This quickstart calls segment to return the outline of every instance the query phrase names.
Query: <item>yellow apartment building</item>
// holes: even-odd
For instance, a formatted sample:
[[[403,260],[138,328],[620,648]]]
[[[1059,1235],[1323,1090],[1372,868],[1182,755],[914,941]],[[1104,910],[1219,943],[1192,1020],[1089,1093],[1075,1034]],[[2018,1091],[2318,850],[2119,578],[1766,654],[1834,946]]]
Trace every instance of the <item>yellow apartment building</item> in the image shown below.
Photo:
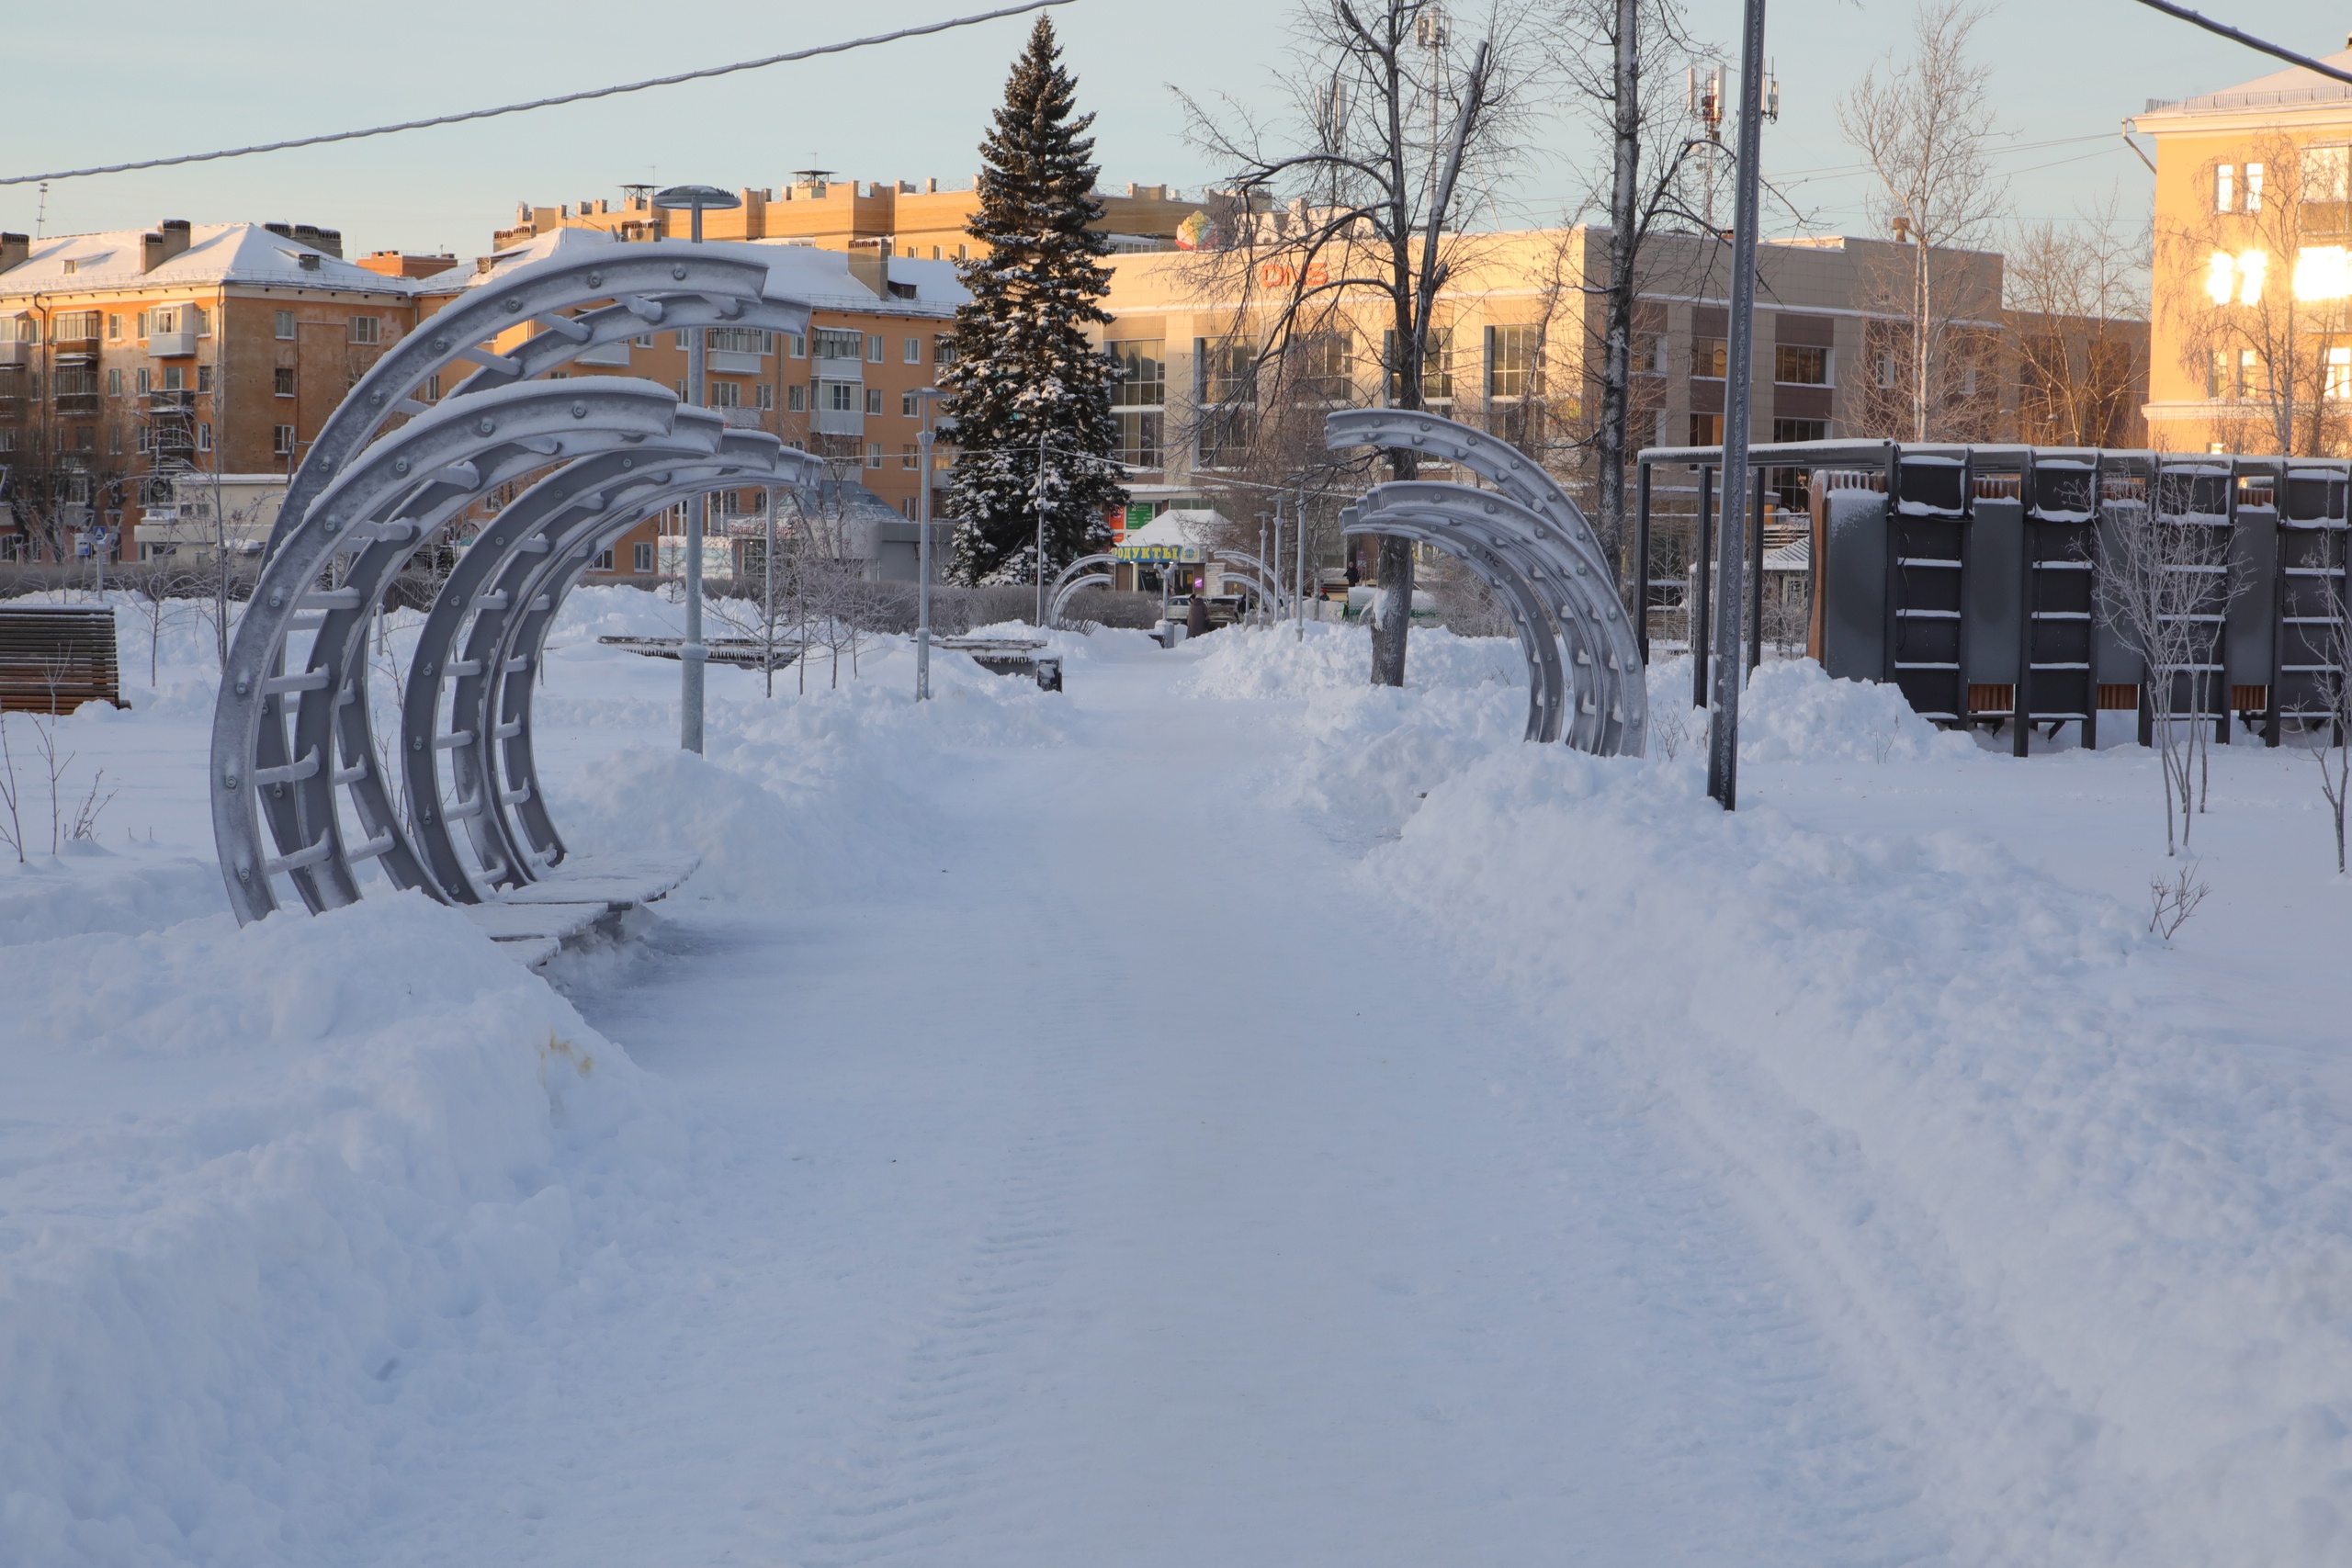
[[[943,189],[935,177],[920,182],[835,180],[823,171],[803,171],[781,188],[742,187],[735,209],[704,213],[705,240],[792,242],[834,251],[860,250],[904,260],[950,261],[971,258],[986,249],[966,232],[979,203],[972,186]],[[628,240],[688,237],[691,214],[655,207],[652,186],[624,186],[619,203],[603,197],[551,207],[521,204],[514,224],[494,233],[494,249],[504,250],[565,229],[590,230]],[[1172,249],[1180,228],[1202,208],[1165,186],[1129,185],[1123,193],[1097,192],[1105,212],[1095,227],[1110,236],[1114,249]]]
[[[154,229],[45,238],[0,233],[0,470],[12,470],[19,497],[34,485],[74,493],[69,525],[35,518],[0,491],[0,559],[36,560],[74,552],[66,536],[102,527],[107,558],[137,559],[182,543],[212,545],[213,521],[181,530],[174,482],[191,474],[285,475],[352,383],[413,325],[413,284],[343,259],[338,232],[308,225],[165,222]],[[231,530],[252,535],[252,517]]]
[[[2297,66],[2180,103],[2153,104],[2132,123],[2156,145],[2152,367],[2146,416],[2154,444],[2168,450],[2324,456],[2352,454],[2352,86]],[[2352,69],[2352,39],[2326,63]]]

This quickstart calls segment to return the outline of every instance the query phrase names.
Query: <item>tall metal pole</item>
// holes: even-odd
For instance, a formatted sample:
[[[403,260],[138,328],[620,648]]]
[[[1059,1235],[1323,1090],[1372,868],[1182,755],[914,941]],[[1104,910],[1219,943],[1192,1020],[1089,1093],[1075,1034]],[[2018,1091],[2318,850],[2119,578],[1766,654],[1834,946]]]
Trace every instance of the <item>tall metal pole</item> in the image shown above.
[[[1750,671],[1761,665],[1764,608],[1764,532],[1767,514],[1767,470],[1758,467],[1753,477],[1753,519],[1749,547],[1749,585],[1747,667]]]
[[[923,423],[919,434],[918,553],[919,557],[918,624],[916,655],[916,700],[922,701],[930,699],[931,600],[932,574],[932,482],[935,389],[923,389],[917,392],[923,410]]]
[[[1261,564],[1267,560],[1267,527],[1268,513],[1261,512],[1257,514],[1260,525],[1260,534],[1258,558]],[[1259,608],[1261,613],[1266,609],[1261,593]],[[1274,536],[1279,550],[1279,522]],[[1277,502],[1277,518],[1279,510],[1279,502]]]
[[[1692,558],[1693,584],[1686,610],[1686,632],[1693,664],[1693,707],[1707,707],[1710,691],[1708,638],[1711,623],[1714,505],[1713,495],[1713,468],[1702,465],[1699,471],[1698,517],[1695,547]]]
[[[682,673],[681,747],[698,754],[704,752],[706,646],[702,638],[703,547],[708,495],[695,496],[687,505],[684,584],[685,609],[684,633],[680,652]],[[688,366],[689,402],[695,407],[705,406],[707,396],[707,333],[699,327],[688,331]],[[698,202],[691,211],[691,241],[702,243],[702,208]]]
[[[1733,526],[1728,513],[1734,496],[1746,511],[1750,489],[1747,482],[1753,346],[1754,284],[1759,209],[1758,186],[1763,88],[1764,0],[1745,0],[1731,289],[1724,457],[1724,493],[1727,513],[1717,540],[1719,576],[1714,605],[1713,681],[1709,739],[1709,795],[1726,810],[1736,809],[1739,696],[1743,675],[1740,643],[1746,596],[1742,591],[1747,543],[1746,528]]]
[[[1305,558],[1308,535],[1304,479],[1296,486],[1296,505],[1295,513],[1295,534],[1294,545],[1295,576],[1294,615],[1296,627],[1295,640],[1303,643],[1304,634],[1303,606],[1300,596],[1303,592]]]

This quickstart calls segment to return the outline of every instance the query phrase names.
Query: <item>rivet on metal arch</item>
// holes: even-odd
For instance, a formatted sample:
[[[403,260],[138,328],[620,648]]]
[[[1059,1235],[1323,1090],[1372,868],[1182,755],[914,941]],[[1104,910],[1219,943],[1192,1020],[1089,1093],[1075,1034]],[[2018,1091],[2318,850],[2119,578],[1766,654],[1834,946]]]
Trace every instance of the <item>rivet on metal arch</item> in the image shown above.
[[[1439,481],[1408,480],[1375,486],[1342,517],[1349,529],[1424,541],[1454,556],[1497,592],[1511,611],[1531,676],[1528,739],[1565,743],[1597,755],[1643,755],[1646,734],[1646,687],[1631,623],[1590,525],[1566,492],[1532,460],[1487,434],[1419,411],[1346,410],[1327,416],[1326,445],[1335,451],[1363,446],[1414,449],[1481,476],[1493,490]]]

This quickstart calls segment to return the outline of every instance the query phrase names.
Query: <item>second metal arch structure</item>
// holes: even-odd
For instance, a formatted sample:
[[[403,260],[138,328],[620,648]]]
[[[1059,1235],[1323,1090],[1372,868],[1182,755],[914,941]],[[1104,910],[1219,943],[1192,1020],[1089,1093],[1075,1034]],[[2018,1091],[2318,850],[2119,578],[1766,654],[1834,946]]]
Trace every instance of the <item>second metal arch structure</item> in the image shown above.
[[[1456,423],[1414,410],[1371,409],[1334,412],[1326,420],[1326,445],[1335,451],[1362,446],[1408,447],[1476,473],[1494,489],[1415,479],[1376,485],[1341,516],[1350,531],[1393,534],[1426,542],[1453,554],[1497,592],[1510,610],[1530,670],[1529,740],[1563,741],[1598,755],[1643,755],[1647,739],[1646,680],[1632,626],[1591,526],[1566,493],[1540,468],[1500,440]]]

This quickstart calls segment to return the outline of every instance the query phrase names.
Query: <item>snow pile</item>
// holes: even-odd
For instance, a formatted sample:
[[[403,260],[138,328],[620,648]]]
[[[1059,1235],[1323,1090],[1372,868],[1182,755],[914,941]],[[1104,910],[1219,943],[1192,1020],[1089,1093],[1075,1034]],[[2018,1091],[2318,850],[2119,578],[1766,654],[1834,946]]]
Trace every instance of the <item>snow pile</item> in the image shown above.
[[[1740,705],[1740,759],[1750,763],[1841,761],[1900,763],[1956,760],[1982,754],[1969,737],[1940,728],[1918,716],[1893,685],[1828,677],[1815,660],[1768,660],[1749,676]],[[1654,734],[1673,729],[1681,742],[1703,750],[1707,721],[1704,710],[1690,707],[1692,662],[1687,654],[1650,666],[1647,682]]]
[[[36,852],[23,866],[0,859],[0,949],[47,940],[96,933],[134,934],[225,911],[227,904],[217,863],[184,855],[137,849],[122,854],[87,842],[67,845],[65,853],[55,858]]]
[[[1555,1025],[1574,1071],[1690,1147],[1706,1183],[1736,1193],[1863,1385],[1882,1390],[1886,1429],[1922,1455],[1958,1562],[2335,1563],[2352,1544],[2352,1169],[2315,1098],[2239,1071],[2224,1024],[2186,1022],[2139,998],[2177,961],[2112,901],[2070,891],[1981,837],[1954,832],[1835,837],[1799,829],[1768,807],[1724,815],[1703,798],[1703,756],[1600,761],[1563,749],[1460,739],[1449,779],[1430,780],[1462,718],[1456,694],[1434,694],[1417,715],[1363,707],[1309,715],[1309,751],[1328,770],[1352,761],[1374,772],[1414,735],[1408,765],[1428,797],[1361,871],[1369,890],[1455,943],[1462,958]],[[1793,664],[1756,682],[1759,746],[1825,757],[1869,756],[1883,705]],[[1389,827],[1396,803],[1363,782],[1325,781],[1326,800],[1371,799],[1369,826]]]
[[[652,1083],[541,981],[493,949],[462,915],[414,897],[390,897],[318,918],[275,918],[242,932],[223,915],[140,936],[93,936],[7,946],[8,1029],[0,1032],[0,1075],[12,1088],[0,1141],[0,1562],[45,1564],[207,1562],[292,1564],[338,1561],[379,1506],[383,1460],[449,1414],[519,1396],[500,1350],[567,1301],[556,1293],[686,1147]]]
[[[1068,703],[1027,681],[982,671],[967,659],[933,660],[932,701],[917,704],[911,694],[911,656],[900,648],[866,664],[866,677],[838,690],[779,691],[775,699],[713,704],[704,758],[659,742],[636,745],[591,760],[549,787],[552,812],[574,849],[614,853],[687,852],[703,861],[690,892],[754,902],[798,899],[865,889],[899,866],[903,858],[876,849],[927,841],[942,830],[918,800],[945,750],[1057,744],[1073,722]]]
[[[1295,627],[1229,627],[1204,639],[1198,667],[1174,688],[1182,694],[1205,699],[1249,700],[1295,698],[1315,692],[1363,688],[1370,683],[1371,632],[1358,624],[1308,622],[1301,643]],[[1444,691],[1526,685],[1525,658],[1516,639],[1461,637],[1441,627],[1415,628],[1409,637],[1407,659],[1407,690]]]

